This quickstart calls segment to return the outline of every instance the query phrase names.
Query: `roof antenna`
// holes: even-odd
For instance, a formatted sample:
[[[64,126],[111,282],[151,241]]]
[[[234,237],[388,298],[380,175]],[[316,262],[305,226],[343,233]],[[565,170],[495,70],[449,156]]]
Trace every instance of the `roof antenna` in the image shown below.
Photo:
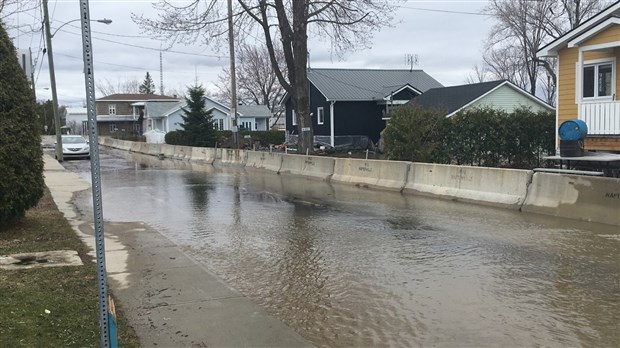
[[[407,66],[408,64],[410,69],[409,71],[411,72],[413,70],[414,66],[417,66],[419,62],[418,55],[416,54],[405,54],[405,63]]]

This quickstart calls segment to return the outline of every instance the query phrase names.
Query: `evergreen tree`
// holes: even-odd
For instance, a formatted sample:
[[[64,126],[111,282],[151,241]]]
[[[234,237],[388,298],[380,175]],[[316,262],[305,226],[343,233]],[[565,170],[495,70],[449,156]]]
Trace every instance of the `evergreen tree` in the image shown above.
[[[25,75],[19,65],[15,49],[4,28],[4,24],[0,20],[0,98],[1,102],[0,111],[0,230],[9,221],[22,216],[26,210],[36,205],[43,194],[44,187],[43,166],[40,130],[36,120],[37,116],[33,90],[29,86]]]
[[[187,108],[183,108],[185,115],[181,116],[183,120],[183,124],[181,124],[183,137],[188,146],[205,147],[211,147],[215,145],[216,135],[212,113],[205,110],[206,101],[205,90],[202,86],[188,87],[188,97],[185,98],[187,103]]]
[[[139,93],[144,94],[155,94],[155,85],[151,76],[148,71],[143,82],[139,87]]]

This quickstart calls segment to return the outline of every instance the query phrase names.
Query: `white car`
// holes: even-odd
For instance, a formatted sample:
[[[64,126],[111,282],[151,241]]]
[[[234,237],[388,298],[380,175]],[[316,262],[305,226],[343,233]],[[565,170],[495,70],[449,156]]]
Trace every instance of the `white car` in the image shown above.
[[[81,158],[90,159],[90,147],[88,141],[84,137],[77,135],[62,135],[62,150],[64,159],[73,158]]]

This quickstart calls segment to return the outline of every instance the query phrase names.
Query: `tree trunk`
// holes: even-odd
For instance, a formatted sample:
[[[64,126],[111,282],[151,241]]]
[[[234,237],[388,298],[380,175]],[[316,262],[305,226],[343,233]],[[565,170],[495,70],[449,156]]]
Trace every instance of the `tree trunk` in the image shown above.
[[[292,39],[293,53],[295,60],[294,71],[288,73],[293,75],[291,81],[295,81],[293,85],[295,89],[295,93],[293,93],[295,111],[297,119],[297,125],[299,133],[299,139],[298,150],[300,154],[313,153],[314,149],[313,132],[312,120],[310,114],[310,104],[308,83],[306,65],[307,67],[307,9],[304,1],[293,1],[293,35]]]

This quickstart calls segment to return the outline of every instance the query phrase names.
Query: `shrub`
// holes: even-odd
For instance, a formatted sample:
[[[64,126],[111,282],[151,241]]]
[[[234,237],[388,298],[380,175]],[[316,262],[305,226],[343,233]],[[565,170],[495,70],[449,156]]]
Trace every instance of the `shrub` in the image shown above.
[[[503,144],[506,138],[508,115],[503,111],[490,108],[474,108],[459,113],[449,119],[444,136],[443,143],[445,147],[444,153],[448,163],[453,162],[460,165],[498,166],[501,162],[503,151]]]
[[[0,107],[0,225],[22,216],[26,210],[36,205],[43,194],[44,188],[42,150],[40,133],[36,121],[36,105],[33,91],[29,86],[25,76],[18,63],[16,52],[3,26],[0,22],[0,98],[1,102]]]
[[[184,139],[183,134],[181,130],[174,130],[174,131],[167,132],[165,136],[165,140],[166,144],[175,145],[185,145],[186,143]]]
[[[405,107],[396,111],[384,133],[386,151],[390,159],[414,161],[432,161],[438,163],[500,167],[531,168],[543,165],[543,156],[553,154],[555,145],[555,117],[553,112],[534,112],[526,108],[520,108],[509,114],[503,111],[489,108],[475,108],[464,111],[442,121],[444,114]]]
[[[402,160],[420,162],[431,162],[440,155],[440,151],[442,130],[446,122],[442,112],[438,110],[427,110],[414,106],[404,106],[396,110],[392,115],[383,135],[387,157],[393,160]]]

